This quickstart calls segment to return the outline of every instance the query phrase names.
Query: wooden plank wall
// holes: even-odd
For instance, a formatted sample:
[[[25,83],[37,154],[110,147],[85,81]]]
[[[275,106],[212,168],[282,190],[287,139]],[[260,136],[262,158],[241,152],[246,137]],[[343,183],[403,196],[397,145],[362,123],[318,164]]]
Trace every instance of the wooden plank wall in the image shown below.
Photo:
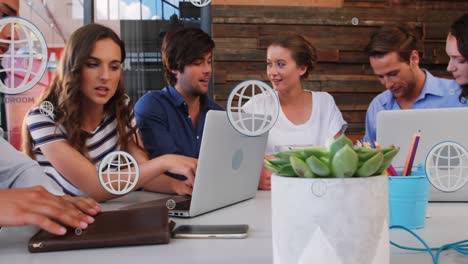
[[[285,6],[285,3],[287,3],[287,6],[303,6],[326,7],[343,7],[343,0],[289,0],[286,2],[283,0],[212,0],[211,3],[213,5],[238,5],[261,6],[266,6],[264,5],[273,6]]]
[[[404,22],[414,25],[422,37],[424,45],[423,66],[431,71],[435,76],[450,77],[445,69],[448,58],[445,54],[445,39],[451,22],[459,16],[468,11],[468,1],[437,1],[369,0],[371,1],[344,0],[341,7],[259,6],[230,5],[212,4],[212,34],[216,44],[214,59],[214,95],[217,102],[224,106],[230,90],[237,84],[246,79],[257,79],[267,81],[265,61],[266,48],[269,42],[280,32],[294,32],[302,34],[311,41],[318,51],[318,66],[305,83],[306,89],[329,92],[333,95],[349,126],[348,133],[360,137],[364,132],[365,113],[369,103],[377,94],[385,90],[373,74],[363,51],[372,32],[380,26]],[[360,23],[353,25],[351,21],[356,17]]]

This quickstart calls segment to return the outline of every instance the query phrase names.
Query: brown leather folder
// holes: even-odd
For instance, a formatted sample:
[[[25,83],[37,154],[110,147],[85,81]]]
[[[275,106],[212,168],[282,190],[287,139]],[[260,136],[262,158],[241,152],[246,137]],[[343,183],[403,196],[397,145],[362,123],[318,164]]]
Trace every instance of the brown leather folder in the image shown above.
[[[102,212],[95,217],[95,222],[89,225],[87,229],[82,230],[68,229],[66,234],[63,236],[54,235],[46,231],[41,230],[30,239],[28,247],[31,253],[76,249],[95,248],[119,246],[141,245],[154,244],[165,244],[169,243],[172,226],[168,223],[168,209],[163,206],[155,206],[129,210],[122,210]]]

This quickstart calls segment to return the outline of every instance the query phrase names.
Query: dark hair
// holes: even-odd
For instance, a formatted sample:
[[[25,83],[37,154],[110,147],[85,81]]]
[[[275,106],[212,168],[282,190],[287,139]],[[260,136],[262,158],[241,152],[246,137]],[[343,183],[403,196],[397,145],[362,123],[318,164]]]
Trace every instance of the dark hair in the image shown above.
[[[298,66],[306,66],[307,68],[306,72],[301,76],[301,79],[306,79],[315,66],[317,59],[317,55],[315,47],[306,39],[302,36],[297,34],[286,34],[275,38],[275,40],[271,42],[269,46],[278,46],[290,50],[292,54],[292,57]]]
[[[182,73],[186,65],[190,65],[196,60],[201,58],[205,55],[213,50],[216,45],[209,35],[200,29],[194,28],[177,28],[177,29],[167,32],[164,37],[161,49],[164,72],[167,82],[171,85],[175,85],[177,81],[175,74],[171,71],[176,70]]]
[[[455,37],[457,41],[457,46],[458,50],[465,60],[468,60],[468,14],[464,14],[452,23],[449,33]],[[461,85],[462,89],[459,99],[460,99],[460,102],[465,102],[468,98],[468,84],[464,84],[466,85]]]
[[[365,49],[366,52],[369,57],[382,57],[389,53],[396,52],[402,61],[409,63],[411,54],[413,50],[417,50],[421,58],[422,52],[421,41],[415,32],[414,28],[407,25],[390,26],[384,26],[373,33],[368,44]]]
[[[64,48],[56,74],[52,82],[42,93],[35,105],[38,106],[44,101],[50,101],[55,107],[54,113],[58,124],[63,126],[67,132],[67,139],[69,144],[85,156],[88,156],[85,142],[87,138],[81,129],[82,112],[80,108],[80,103],[83,97],[81,90],[82,78],[81,71],[86,62],[93,50],[97,41],[104,39],[110,39],[120,47],[121,63],[125,58],[125,51],[124,44],[116,33],[111,29],[102,25],[96,24],[88,24],[78,29],[71,35]],[[136,130],[131,123],[131,112],[132,106],[128,104],[128,96],[126,95],[122,80],[120,80],[114,95],[105,105],[105,111],[109,114],[116,117],[117,123],[118,143],[122,149],[126,149],[129,140],[132,136],[136,138]],[[32,149],[32,139],[26,123],[23,123],[23,151],[34,159]]]

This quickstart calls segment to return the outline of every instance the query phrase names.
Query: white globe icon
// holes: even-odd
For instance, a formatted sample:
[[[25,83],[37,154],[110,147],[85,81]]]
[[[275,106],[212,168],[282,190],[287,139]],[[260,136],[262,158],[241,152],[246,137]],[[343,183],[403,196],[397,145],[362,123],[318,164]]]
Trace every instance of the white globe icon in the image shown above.
[[[137,163],[133,156],[126,152],[122,151],[115,151],[106,155],[99,165],[98,172],[99,176],[99,180],[103,188],[107,191],[112,194],[119,195],[123,195],[131,191],[136,185],[138,181],[139,177],[139,168]]]
[[[237,85],[230,93],[227,104],[227,113],[230,122],[236,130],[245,135],[250,136],[256,136],[264,134],[272,128],[276,122],[279,114],[279,100],[275,91],[265,83],[257,80],[248,80]]]
[[[194,5],[198,7],[202,7],[206,6],[210,4],[211,0],[190,0],[190,2]]]
[[[428,179],[433,186],[437,189],[444,192],[453,192],[462,188],[468,181],[468,153],[462,145],[454,142],[441,142],[433,147],[429,152],[426,158],[426,172]]]
[[[29,21],[19,17],[8,17],[0,19],[0,31],[6,27],[10,27],[11,35],[10,39],[0,39],[0,43],[9,44],[9,50],[4,54],[0,54],[3,68],[0,72],[5,72],[9,74],[9,82],[4,83],[0,79],[0,92],[7,94],[19,94],[27,91],[34,87],[41,79],[46,69],[47,63],[47,45],[44,37],[37,27]],[[15,80],[21,79],[20,83],[15,83]]]
[[[54,118],[54,113],[53,115],[54,109],[54,107],[52,103],[48,101],[44,101],[40,104],[39,109],[40,113],[45,116],[50,116],[48,117]]]

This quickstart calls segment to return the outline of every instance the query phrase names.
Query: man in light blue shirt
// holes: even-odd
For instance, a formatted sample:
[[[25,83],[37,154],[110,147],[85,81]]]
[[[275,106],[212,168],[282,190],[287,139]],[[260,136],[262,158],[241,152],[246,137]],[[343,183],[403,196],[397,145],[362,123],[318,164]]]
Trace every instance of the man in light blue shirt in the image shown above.
[[[461,91],[460,86],[453,80],[443,79],[435,77],[426,70],[419,68],[420,55],[418,51],[420,50],[420,41],[411,28],[402,24],[401,26],[384,26],[374,33],[366,49],[373,70],[387,90],[375,97],[368,108],[366,116],[366,131],[364,140],[373,143],[376,139],[376,129],[377,113],[384,110],[397,110],[412,109],[435,108],[463,107],[468,106],[461,102],[459,98]]]

